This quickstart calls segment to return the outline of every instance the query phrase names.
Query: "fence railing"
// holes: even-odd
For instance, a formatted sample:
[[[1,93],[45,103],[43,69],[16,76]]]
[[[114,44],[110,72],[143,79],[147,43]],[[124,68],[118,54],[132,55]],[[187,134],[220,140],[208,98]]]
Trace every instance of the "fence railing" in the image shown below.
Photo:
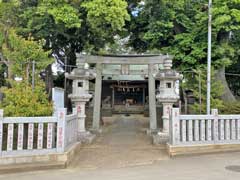
[[[170,145],[185,145],[208,144],[240,144],[240,115],[218,115],[218,111],[215,109],[213,109],[211,115],[180,115],[178,108],[173,108],[170,119]]]
[[[65,149],[69,148],[72,145],[77,142],[78,139],[76,138],[78,137],[77,130],[78,125],[77,118],[77,113],[76,109],[73,109],[73,114],[69,115],[66,116],[65,133]]]
[[[66,115],[66,109],[62,108],[63,109],[58,109],[56,116],[50,117],[3,117],[3,110],[0,110],[0,156],[5,156],[28,155],[37,155],[53,153],[59,153],[63,152],[70,146],[77,141],[76,133],[77,129],[77,117],[75,109],[72,115]]]

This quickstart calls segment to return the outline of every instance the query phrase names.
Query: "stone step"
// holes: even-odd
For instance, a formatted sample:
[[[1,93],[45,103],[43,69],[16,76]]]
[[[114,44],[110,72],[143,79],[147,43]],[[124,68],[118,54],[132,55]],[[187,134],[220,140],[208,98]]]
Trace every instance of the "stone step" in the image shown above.
[[[25,172],[36,171],[47,170],[62,169],[66,168],[66,164],[63,162],[43,162],[38,163],[26,163],[22,164],[6,165],[1,165],[0,168],[0,174],[5,174],[16,173]]]

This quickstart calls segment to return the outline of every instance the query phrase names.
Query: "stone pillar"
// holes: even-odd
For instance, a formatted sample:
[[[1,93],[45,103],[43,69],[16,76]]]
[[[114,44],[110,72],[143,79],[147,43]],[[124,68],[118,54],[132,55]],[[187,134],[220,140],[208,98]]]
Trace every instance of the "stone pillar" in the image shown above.
[[[145,86],[143,89],[143,106],[145,106],[145,93],[146,95],[145,90]]]
[[[155,85],[155,78],[153,76],[154,70],[154,66],[153,64],[149,64],[149,72],[148,77],[149,85],[148,83],[149,89],[149,106],[150,122],[150,131],[152,132],[157,131],[157,124],[156,107],[156,102]]]
[[[112,109],[114,109],[115,99],[115,89],[116,88],[112,87]]]
[[[163,122],[163,131],[161,132],[169,134],[169,121],[170,115],[173,105],[173,103],[162,103],[163,105],[163,114],[162,118]]]
[[[100,115],[101,109],[101,102],[102,86],[102,64],[96,64],[96,71],[95,88],[94,102],[93,121],[93,128],[92,126],[93,130],[94,130],[98,131],[100,127],[100,123],[101,113]]]
[[[81,135],[81,134],[86,132],[85,123],[86,114],[85,113],[85,106],[86,102],[76,102],[77,115],[78,119],[78,134]]]

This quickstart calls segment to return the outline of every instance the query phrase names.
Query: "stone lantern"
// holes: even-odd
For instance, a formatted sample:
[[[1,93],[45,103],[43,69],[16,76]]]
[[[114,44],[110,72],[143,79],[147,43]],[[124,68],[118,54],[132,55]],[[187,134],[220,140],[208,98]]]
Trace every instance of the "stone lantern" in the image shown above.
[[[86,116],[85,111],[85,106],[88,101],[92,98],[92,96],[89,92],[89,80],[93,79],[97,76],[94,70],[90,70],[85,63],[81,63],[81,59],[80,55],[77,54],[78,58],[77,64],[77,68],[73,69],[73,70],[70,74],[68,73],[65,74],[66,78],[73,80],[72,87],[72,92],[73,93],[68,96],[77,110],[78,124],[78,139],[83,142],[92,141],[90,140],[94,137],[93,136],[90,132],[86,131],[85,124],[85,120]]]
[[[158,73],[155,77],[155,79],[160,81],[159,92],[156,97],[159,102],[162,103],[163,107],[163,114],[162,118],[163,122],[163,127],[162,134],[165,134],[167,137],[169,134],[169,119],[171,111],[172,108],[174,103],[178,101],[180,99],[179,92],[179,84],[178,86],[179,81],[181,78],[180,74],[174,70],[171,69],[172,65],[172,60],[170,59],[165,59],[164,64],[164,69],[159,72]]]

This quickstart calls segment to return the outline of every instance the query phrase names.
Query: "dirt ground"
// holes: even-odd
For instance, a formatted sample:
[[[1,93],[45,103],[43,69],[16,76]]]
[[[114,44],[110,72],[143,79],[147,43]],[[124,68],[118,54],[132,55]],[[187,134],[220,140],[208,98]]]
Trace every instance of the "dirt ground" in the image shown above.
[[[157,161],[169,159],[164,146],[156,146],[152,145],[152,141],[151,137],[146,134],[146,131],[149,126],[149,118],[143,117],[143,115],[132,115],[128,116],[122,115],[115,115],[110,118],[104,118],[104,125],[102,128],[102,132],[91,145],[84,145],[78,155],[71,167],[84,169],[85,168],[89,169],[108,168],[116,168],[130,166],[140,165],[151,164]]]

